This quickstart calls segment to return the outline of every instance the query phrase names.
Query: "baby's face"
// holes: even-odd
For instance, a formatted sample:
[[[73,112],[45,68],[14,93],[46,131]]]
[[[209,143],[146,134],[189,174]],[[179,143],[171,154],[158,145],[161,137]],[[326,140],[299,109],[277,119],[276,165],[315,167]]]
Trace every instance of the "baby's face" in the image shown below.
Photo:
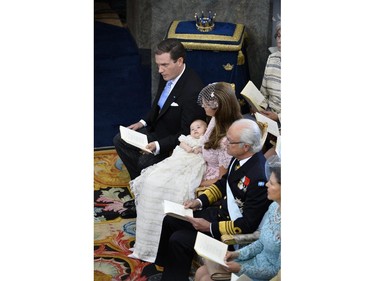
[[[206,130],[206,125],[202,122],[196,121],[192,123],[190,127],[190,135],[195,138],[198,138],[204,134]]]

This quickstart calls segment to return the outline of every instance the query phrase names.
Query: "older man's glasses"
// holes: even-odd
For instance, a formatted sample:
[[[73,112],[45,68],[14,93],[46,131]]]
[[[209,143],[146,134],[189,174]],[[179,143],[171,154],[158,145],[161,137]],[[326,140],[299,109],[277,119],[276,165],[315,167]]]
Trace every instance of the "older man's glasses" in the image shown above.
[[[226,140],[227,144],[238,144],[245,143],[240,141],[235,142],[237,141],[231,141],[231,140],[227,138],[227,142]]]

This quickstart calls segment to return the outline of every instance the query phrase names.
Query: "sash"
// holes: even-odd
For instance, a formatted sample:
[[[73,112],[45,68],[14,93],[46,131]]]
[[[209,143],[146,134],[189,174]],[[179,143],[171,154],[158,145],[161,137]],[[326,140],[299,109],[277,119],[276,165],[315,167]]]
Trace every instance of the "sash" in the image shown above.
[[[227,205],[229,214],[232,221],[236,220],[238,218],[242,217],[242,213],[241,213],[239,208],[235,201],[233,194],[229,185],[228,180],[227,181],[226,185],[227,201]],[[231,173],[233,164],[235,162],[234,160],[230,168]],[[229,180],[229,177],[228,178]]]

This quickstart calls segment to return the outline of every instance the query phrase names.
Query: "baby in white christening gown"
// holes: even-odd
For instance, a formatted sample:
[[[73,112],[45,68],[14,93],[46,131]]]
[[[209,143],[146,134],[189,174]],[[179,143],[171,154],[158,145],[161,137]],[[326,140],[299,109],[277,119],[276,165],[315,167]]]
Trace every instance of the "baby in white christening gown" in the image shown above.
[[[200,184],[203,178],[206,168],[206,164],[201,152],[201,148],[203,144],[203,136],[207,128],[207,124],[202,120],[194,120],[190,127],[190,135],[186,136],[182,135],[179,137],[180,145],[175,148],[171,156],[160,162],[142,170],[141,175],[130,182],[130,187],[135,197],[135,201],[137,213],[136,226],[136,240],[133,253],[128,256],[150,262],[154,262],[156,256],[161,230],[162,221],[164,217],[163,206],[163,201],[167,200],[182,204],[186,200],[194,198],[194,191]]]

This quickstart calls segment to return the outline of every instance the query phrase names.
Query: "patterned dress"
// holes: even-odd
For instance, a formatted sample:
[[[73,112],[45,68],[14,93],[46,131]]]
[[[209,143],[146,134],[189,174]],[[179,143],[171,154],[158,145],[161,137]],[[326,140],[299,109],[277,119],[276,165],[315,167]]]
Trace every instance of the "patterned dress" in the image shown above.
[[[220,177],[219,176],[219,167],[222,166],[228,168],[230,161],[233,158],[227,152],[227,147],[225,143],[226,139],[225,136],[220,142],[220,149],[206,149],[202,148],[203,157],[206,162],[207,167],[205,172],[204,179],[208,180]],[[212,117],[207,128],[206,132],[203,137],[203,144],[207,141],[212,131],[215,126],[215,117]]]
[[[239,256],[235,261],[241,264],[241,269],[238,275],[244,274],[251,278],[254,281],[268,281],[276,275],[280,269],[281,255],[280,257],[281,243],[281,223],[278,203],[273,202],[265,215],[263,226],[261,228],[260,239],[244,247],[239,250]]]
[[[265,70],[261,87],[260,91],[266,99],[262,105],[266,108],[276,113],[277,113],[278,117],[281,123],[281,51],[277,51],[271,54],[268,58]]]

